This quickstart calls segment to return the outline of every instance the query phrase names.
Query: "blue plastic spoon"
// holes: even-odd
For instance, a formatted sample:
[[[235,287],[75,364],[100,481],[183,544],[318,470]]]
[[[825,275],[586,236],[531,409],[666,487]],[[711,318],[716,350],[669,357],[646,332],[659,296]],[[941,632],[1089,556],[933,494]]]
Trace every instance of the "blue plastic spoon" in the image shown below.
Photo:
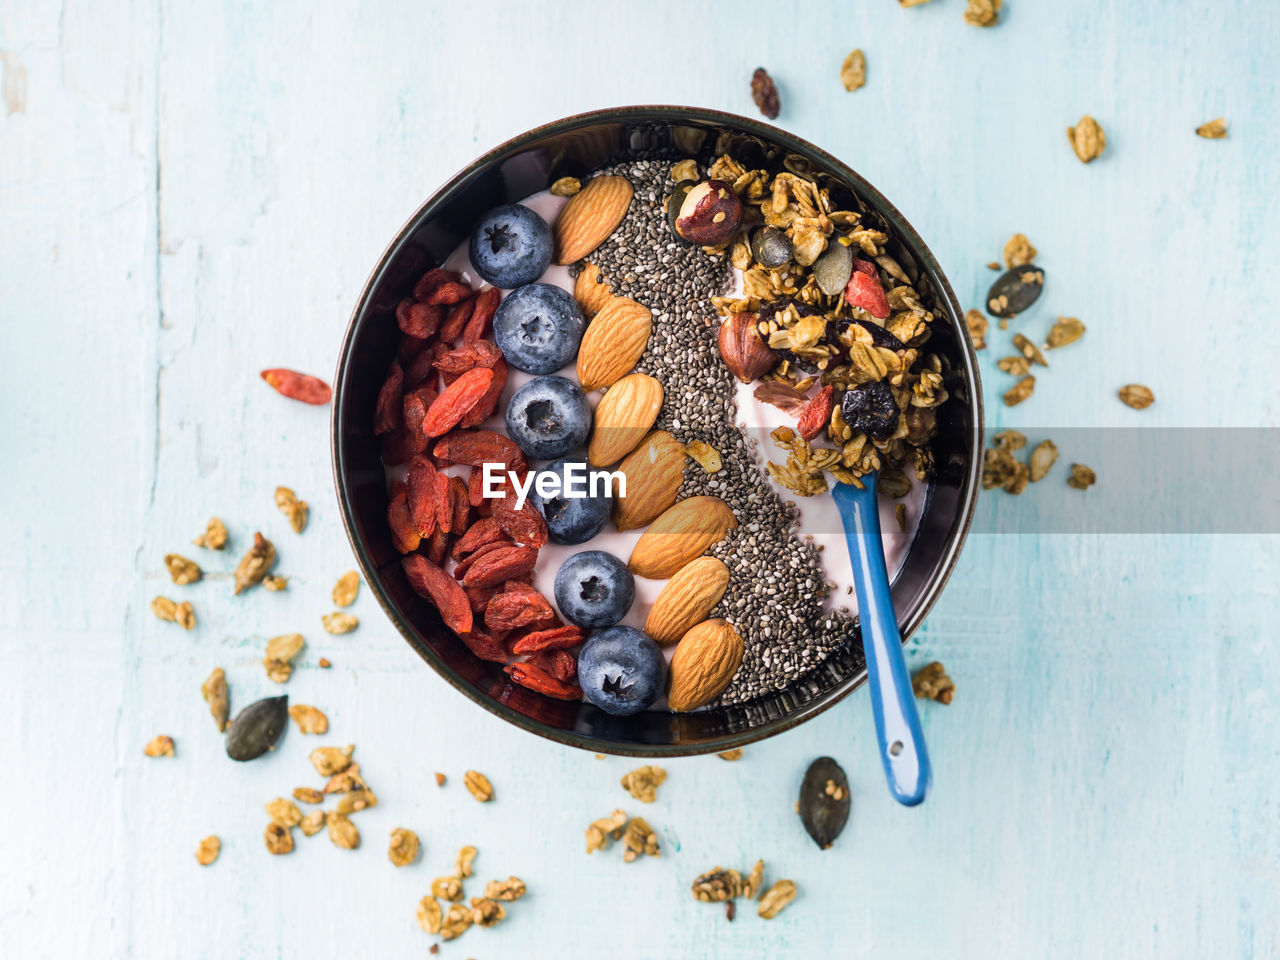
[[[876,489],[878,475],[874,472],[862,476],[863,490],[849,484],[835,483],[832,493],[842,519],[852,566],[873,711],[883,766],[890,791],[906,807],[921,804],[931,783],[931,768],[901,644],[901,638],[892,601],[881,536]]]

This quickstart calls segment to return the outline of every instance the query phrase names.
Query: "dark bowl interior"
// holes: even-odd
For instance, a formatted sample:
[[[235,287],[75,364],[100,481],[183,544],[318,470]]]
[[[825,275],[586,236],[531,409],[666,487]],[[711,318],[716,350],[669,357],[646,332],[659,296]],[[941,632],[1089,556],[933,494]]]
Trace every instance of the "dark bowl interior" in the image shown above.
[[[839,207],[862,210],[865,221],[880,223],[893,239],[890,252],[913,277],[925,304],[939,316],[929,348],[943,358],[949,401],[940,408],[934,450],[937,472],[915,540],[892,589],[904,641],[920,623],[944,586],[964,539],[975,503],[981,445],[981,397],[975,359],[955,297],[931,252],[895,208],[862,178],[825,152],[782,131],[748,119],[711,111],[679,107],[630,107],[579,115],[538,128],[487,153],[454,177],[412,216],[379,261],[354,311],[341,350],[333,400],[332,445],[336,486],[346,528],[364,575],[384,609],[412,647],[453,686],[486,709],[528,731],[592,751],[657,756],[723,751],[785,730],[831,706],[863,682],[866,675],[859,639],[787,690],[744,705],[684,714],[651,711],[631,718],[613,718],[587,703],[553,701],[511,684],[496,664],[479,661],[444,627],[435,608],[409,589],[386,525],[387,496],[379,442],[370,431],[377,392],[399,342],[394,309],[424,271],[442,262],[469,234],[474,222],[493,205],[520,200],[565,175],[583,176],[612,160],[653,156],[710,158],[728,150],[749,167],[784,168],[815,178],[834,192]]]

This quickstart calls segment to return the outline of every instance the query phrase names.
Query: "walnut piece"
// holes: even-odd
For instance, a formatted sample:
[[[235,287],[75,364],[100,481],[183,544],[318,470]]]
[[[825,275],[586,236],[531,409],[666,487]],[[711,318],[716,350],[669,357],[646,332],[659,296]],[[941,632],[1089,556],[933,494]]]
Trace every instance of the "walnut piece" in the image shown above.
[[[923,699],[931,699],[944,704],[951,704],[954,694],[955,686],[940,662],[933,661],[912,675],[912,685],[914,696]]]
[[[516,901],[526,893],[526,886],[520,878],[511,875],[507,880],[497,880],[489,881],[485,889],[485,897],[495,900],[504,901]]]
[[[655,766],[647,765],[636,769],[622,777],[621,786],[625,789],[636,799],[645,803],[653,803],[656,799],[657,788],[665,781],[667,775],[665,769]]]
[[[275,501],[277,506],[287,517],[291,527],[295,533],[302,533],[306,526],[308,517],[308,505],[306,501],[299,500],[292,489],[280,485],[275,492]]]
[[[225,547],[228,537],[227,529],[219,518],[213,517],[207,523],[205,532],[193,540],[193,544],[209,549],[220,550]]]
[[[202,576],[202,571],[199,565],[189,559],[177,554],[168,554],[163,558],[173,582],[178,585],[188,585],[199,581]]]

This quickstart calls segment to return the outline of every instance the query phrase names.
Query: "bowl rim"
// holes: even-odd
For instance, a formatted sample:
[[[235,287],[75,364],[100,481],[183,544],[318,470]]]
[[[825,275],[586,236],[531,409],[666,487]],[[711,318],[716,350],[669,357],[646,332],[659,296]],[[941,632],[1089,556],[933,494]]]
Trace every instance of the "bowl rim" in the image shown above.
[[[766,139],[788,150],[818,158],[826,168],[885,216],[926,273],[958,329],[965,379],[971,387],[968,408],[973,425],[968,470],[961,487],[960,522],[956,535],[946,543],[937,574],[926,585],[920,605],[900,628],[904,647],[934,606],[950,578],[971,527],[978,495],[984,437],[982,388],[975,351],[958,300],[936,257],[898,209],[861,175],[827,151],[790,132],[751,118],[713,109],[674,105],[634,105],[590,110],[539,125],[484,152],[436,189],[409,217],[381,253],[356,302],[342,339],[335,374],[330,419],[331,464],[342,523],[364,578],[387,617],[410,645],[450,686],[487,711],[525,731],[558,743],[599,753],[648,758],[704,755],[738,748],[790,730],[836,706],[868,680],[865,667],[836,688],[750,730],[725,735],[693,747],[678,744],[634,744],[613,741],[576,731],[551,727],[481,693],[460,679],[434,650],[414,643],[381,583],[376,564],[355,530],[355,507],[341,467],[345,459],[340,417],[357,325],[391,263],[391,257],[434,206],[458,186],[493,163],[550,134],[565,133],[598,123],[652,120],[678,123],[685,121],[733,129]]]

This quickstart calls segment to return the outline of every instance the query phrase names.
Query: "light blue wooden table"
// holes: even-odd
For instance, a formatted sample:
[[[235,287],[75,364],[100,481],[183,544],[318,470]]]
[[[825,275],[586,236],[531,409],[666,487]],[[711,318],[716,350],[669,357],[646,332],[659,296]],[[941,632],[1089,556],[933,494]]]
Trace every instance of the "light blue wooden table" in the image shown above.
[[[888,0],[806,4],[803,14],[776,3],[382,4],[0,1],[0,290],[4,532],[0,548],[0,709],[8,775],[0,797],[0,953],[7,958],[424,956],[413,907],[463,842],[480,846],[479,877],[521,875],[532,890],[501,926],[444,946],[445,957],[521,957],[1263,957],[1280,955],[1280,675],[1275,626],[1280,549],[1276,536],[976,535],[909,658],[944,660],[960,689],[951,707],[924,706],[937,786],[924,808],[899,809],[883,788],[865,690],[804,728],[749,749],[744,761],[677,760],[648,817],[662,835],[662,859],[624,865],[618,853],[584,855],[583,826],[618,806],[641,812],[616,782],[632,766],[532,740],[468,705],[414,656],[364,593],[357,633],[333,639],[319,629],[333,579],[352,564],[331,493],[325,411],[282,402],[256,378],[265,365],[329,373],[352,302],[388,237],[437,184],[481,151],[535,124],[588,108],[635,102],[682,102],[751,113],[747,77],[762,62],[781,83],[784,126],[846,158],[898,205],[937,253],[966,306],[976,305],[1009,233],[1029,233],[1051,278],[1043,302],[1018,324],[1040,337],[1059,313],[1083,318],[1090,330],[1017,410],[999,406],[1001,334],[983,357],[991,427],[1024,427],[1034,441],[1060,427],[1277,427],[1280,128],[1276,86],[1280,9],[1265,0],[1231,3],[1010,0],[999,28],[966,27],[961,0],[902,10]],[[295,732],[271,761],[230,768],[197,689],[214,664],[228,669],[239,704],[270,691],[258,662],[265,637],[298,630],[310,640],[288,692],[329,712],[333,742],[351,742],[383,804],[357,819],[366,843],[352,854],[314,837],[287,858],[265,855],[262,803],[314,778]],[[289,592],[229,598],[231,557],[199,557],[215,575],[184,591],[169,584],[161,557],[187,545],[211,513],[228,521],[237,554],[257,527],[278,542]],[[800,885],[800,899],[772,923],[693,902],[688,883],[716,863],[746,868],[758,857]],[[835,849],[819,853],[791,810],[804,765],[821,752],[838,756],[853,779],[854,816]],[[1106,128],[1107,153],[1086,168],[1069,151],[1063,129],[1088,111]],[[147,603],[158,592],[192,598],[201,622],[190,635],[152,618]],[[280,482],[312,502],[311,528],[296,539],[271,501]],[[396,871],[385,858],[387,832],[400,825],[423,835],[424,860]],[[850,47],[867,51],[868,86],[846,95],[836,72]],[[1129,380],[1151,384],[1159,402],[1141,415],[1118,404],[1113,390]],[[1061,468],[1024,496],[1047,516],[1067,491]],[[465,768],[487,771],[499,798],[479,806],[460,787]],[[177,738],[176,760],[146,760],[141,746],[161,731]],[[201,870],[192,851],[208,832],[224,837],[221,860]],[[1221,114],[1231,122],[1227,141],[1199,140],[1193,127]],[[1227,496],[1274,497],[1277,489],[1237,489],[1223,476]]]

